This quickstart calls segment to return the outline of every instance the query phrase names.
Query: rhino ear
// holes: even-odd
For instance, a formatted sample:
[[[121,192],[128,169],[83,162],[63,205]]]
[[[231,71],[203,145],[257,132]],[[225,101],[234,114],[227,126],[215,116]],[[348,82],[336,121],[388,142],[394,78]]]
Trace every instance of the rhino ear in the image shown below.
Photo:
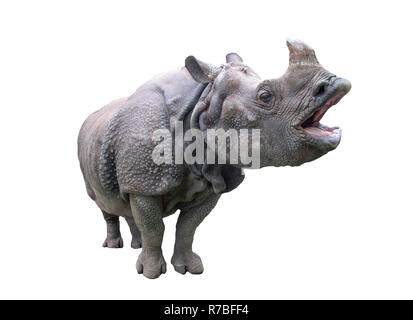
[[[193,56],[188,56],[185,61],[185,66],[191,75],[197,82],[204,83],[213,82],[220,70],[220,68],[218,68],[209,64],[203,62],[197,59]]]
[[[243,61],[241,57],[236,53],[228,53],[226,56],[226,61],[227,63],[234,62],[242,63]]]

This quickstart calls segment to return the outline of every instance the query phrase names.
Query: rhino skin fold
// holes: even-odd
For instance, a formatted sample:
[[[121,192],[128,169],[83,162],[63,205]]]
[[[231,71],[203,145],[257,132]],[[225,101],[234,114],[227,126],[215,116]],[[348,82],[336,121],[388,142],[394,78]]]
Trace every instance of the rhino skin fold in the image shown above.
[[[143,248],[136,263],[137,272],[153,280],[166,272],[166,265],[161,248],[164,230],[163,218],[179,210],[174,251],[171,262],[177,272],[199,274],[204,271],[200,257],[191,250],[195,230],[216,205],[222,193],[235,189],[244,179],[242,169],[249,166],[226,164],[157,164],[151,159],[155,143],[152,139],[154,130],[163,129],[172,130],[177,121],[183,121],[185,128],[197,128],[204,132],[208,129],[260,129],[260,167],[273,166],[296,166],[317,159],[337,147],[341,138],[341,130],[337,127],[330,128],[320,123],[321,118],[328,109],[339,101],[352,88],[349,81],[338,77],[326,70],[319,64],[313,49],[299,40],[288,40],[289,65],[284,75],[278,79],[262,80],[235,52],[226,55],[226,63],[218,67],[203,62],[192,56],[186,58],[185,67],[156,76],[141,86],[131,96],[113,101],[88,117],[82,126],[78,138],[78,155],[88,195],[94,200],[102,212],[107,224],[107,237],[103,243],[103,247],[120,248],[123,244],[119,228],[119,217],[125,217],[132,234],[132,248]]]

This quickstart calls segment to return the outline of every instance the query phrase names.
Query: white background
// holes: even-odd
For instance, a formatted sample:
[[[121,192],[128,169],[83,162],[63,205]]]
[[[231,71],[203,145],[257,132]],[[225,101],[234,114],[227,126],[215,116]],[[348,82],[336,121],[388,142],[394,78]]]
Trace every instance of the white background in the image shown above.
[[[412,131],[412,9],[409,1],[287,1],[185,1],[101,1],[2,1],[0,7],[1,189],[0,250],[0,298],[33,298],[230,299],[413,298]],[[337,150],[316,161],[297,168],[269,168],[247,172],[246,180],[237,190],[224,196],[216,208],[198,229],[194,247],[203,259],[205,271],[201,276],[177,274],[169,263],[172,253],[176,215],[167,218],[163,250],[169,271],[156,280],[149,280],[136,273],[135,264],[139,251],[129,248],[130,237],[126,223],[122,221],[124,249],[103,249],[101,245],[105,237],[105,223],[99,210],[86,194],[77,159],[76,141],[79,128],[88,115],[113,99],[128,95],[153,75],[182,65],[186,56],[192,54],[204,61],[221,65],[227,52],[236,51],[263,79],[281,76],[288,64],[288,51],[284,42],[288,37],[302,39],[315,49],[320,62],[330,71],[353,82],[353,90],[324,117],[324,124],[342,126],[344,138]]]

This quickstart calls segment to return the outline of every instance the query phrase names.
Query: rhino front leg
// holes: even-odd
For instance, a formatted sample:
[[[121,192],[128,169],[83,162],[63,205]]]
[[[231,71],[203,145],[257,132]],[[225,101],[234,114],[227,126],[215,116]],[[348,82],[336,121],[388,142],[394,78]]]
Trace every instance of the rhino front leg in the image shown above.
[[[161,247],[165,228],[162,219],[162,202],[161,198],[157,197],[134,195],[130,195],[130,201],[133,217],[136,224],[141,233],[142,243],[142,251],[136,263],[137,272],[151,279],[158,278],[161,274],[166,272],[166,263],[163,256]]]
[[[109,214],[102,210],[103,215],[107,225],[107,236],[103,244],[103,247],[114,248],[122,248],[123,246],[123,241],[121,236],[120,229],[119,216]]]
[[[142,247],[142,243],[141,236],[140,232],[133,218],[125,218],[129,226],[132,237],[131,246],[134,249],[138,249]]]
[[[200,205],[196,207],[180,213],[176,228],[176,238],[174,252],[171,262],[178,273],[185,274],[187,271],[193,274],[201,274],[203,271],[203,265],[200,257],[192,251],[192,245],[195,232],[197,227],[212,210],[215,206],[220,196],[215,194],[208,198]]]

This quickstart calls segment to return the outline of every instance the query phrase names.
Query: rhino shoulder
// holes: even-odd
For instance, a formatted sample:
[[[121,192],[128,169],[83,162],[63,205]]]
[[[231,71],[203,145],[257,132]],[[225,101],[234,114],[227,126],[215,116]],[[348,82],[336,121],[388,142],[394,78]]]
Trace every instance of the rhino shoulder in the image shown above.
[[[131,193],[146,195],[159,195],[164,194],[181,184],[186,170],[183,165],[169,164],[156,165],[151,156],[157,142],[152,139],[154,131],[161,129],[170,129],[170,111],[165,102],[165,95],[157,86],[151,85],[143,88],[130,97],[113,117],[109,123],[103,139],[99,171],[101,184],[107,192],[126,194]]]

